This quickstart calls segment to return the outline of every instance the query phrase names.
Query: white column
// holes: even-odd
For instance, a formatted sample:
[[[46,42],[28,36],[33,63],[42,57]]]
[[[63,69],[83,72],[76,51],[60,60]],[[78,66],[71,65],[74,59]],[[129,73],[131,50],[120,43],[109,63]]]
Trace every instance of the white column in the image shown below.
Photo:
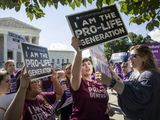
[[[4,38],[4,54],[3,52],[4,56],[3,54],[4,59],[3,57],[4,62],[7,61],[8,50],[7,41],[7,34],[3,34]]]
[[[17,51],[15,49],[13,52],[13,59],[15,62],[16,64],[17,62]]]
[[[36,37],[36,42],[35,42],[38,46],[39,44],[39,37],[40,36]]]
[[[29,36],[29,43],[32,43],[32,38],[33,37]]]

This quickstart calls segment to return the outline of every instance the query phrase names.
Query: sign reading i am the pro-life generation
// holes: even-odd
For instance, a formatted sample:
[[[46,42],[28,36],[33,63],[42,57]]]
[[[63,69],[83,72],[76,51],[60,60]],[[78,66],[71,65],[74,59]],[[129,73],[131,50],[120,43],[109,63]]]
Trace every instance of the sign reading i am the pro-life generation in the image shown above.
[[[124,24],[119,13],[117,8],[116,5],[110,5],[112,6],[108,6],[101,9],[96,9],[80,13],[66,16],[67,19],[72,32],[74,36],[78,38],[80,41],[80,45],[79,47],[81,50],[98,44],[116,39],[117,38],[123,37],[128,35],[127,29],[126,29]]]
[[[22,48],[24,59],[25,65],[30,78],[32,81],[35,80],[40,79],[44,77],[51,76],[51,64],[50,62],[47,48],[39,46],[26,43],[22,43]]]

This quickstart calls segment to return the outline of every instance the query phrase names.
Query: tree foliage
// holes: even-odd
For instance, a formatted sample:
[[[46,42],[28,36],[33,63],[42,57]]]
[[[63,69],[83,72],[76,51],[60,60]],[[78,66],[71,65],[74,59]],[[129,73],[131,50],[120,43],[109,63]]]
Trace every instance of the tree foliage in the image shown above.
[[[154,42],[148,34],[146,37],[144,37],[140,34],[141,35],[138,35],[132,32],[131,31],[128,35],[128,37],[118,39],[112,42],[106,43],[105,43],[104,47],[105,45],[105,54],[108,59],[110,59],[112,54],[114,53],[123,52],[127,52],[130,47],[134,45],[141,44],[145,44],[155,42],[155,40]]]
[[[96,4],[98,8],[100,8],[104,5],[110,5],[116,2],[119,4],[120,4],[120,10],[121,12],[126,14],[127,15],[131,15],[130,19],[130,23],[135,23],[139,25],[146,22],[147,23],[146,28],[146,29],[150,31],[154,29],[156,27],[158,28],[160,24],[160,1],[158,0],[96,0]],[[67,5],[71,7],[73,9],[75,9],[75,7],[80,7],[81,5],[86,6],[87,3],[92,4],[94,0],[0,0],[0,8],[5,10],[6,9],[14,9],[18,12],[20,9],[22,5],[24,5],[26,9],[25,8],[27,16],[32,20],[35,17],[37,19],[45,16],[45,14],[42,9],[43,8],[47,7],[46,6],[58,8],[59,3],[60,4],[64,6]]]
[[[113,53],[124,52],[125,52],[129,49],[130,45],[129,39],[126,37],[125,38],[121,38],[117,40],[107,43],[106,42],[104,46],[105,48],[105,54],[107,58],[107,59],[111,59],[110,58]]]

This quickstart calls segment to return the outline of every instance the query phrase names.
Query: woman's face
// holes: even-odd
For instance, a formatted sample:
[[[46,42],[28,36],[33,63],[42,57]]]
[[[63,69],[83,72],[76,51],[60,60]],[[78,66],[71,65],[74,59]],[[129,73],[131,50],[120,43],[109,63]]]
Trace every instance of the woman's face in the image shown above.
[[[32,95],[36,96],[42,91],[41,86],[41,81],[39,80],[35,81],[34,81],[30,83],[29,90]]]
[[[138,71],[142,69],[142,67],[144,59],[138,54],[136,50],[132,50],[130,53],[130,66],[135,69],[138,70]]]
[[[65,74],[69,79],[71,76],[71,65],[69,68],[65,69]]]
[[[6,75],[2,81],[1,80],[0,87],[0,92],[6,94],[4,93],[9,93],[10,91],[10,82],[11,78],[10,75]]]
[[[129,69],[127,65],[123,65],[121,66],[122,70],[122,72],[124,75],[128,75],[127,74],[129,71]]]
[[[93,72],[93,67],[90,61],[86,61],[82,63],[82,69],[81,67],[82,76],[87,76],[92,74]]]
[[[15,64],[12,62],[8,63],[8,64],[6,68],[7,72],[11,74],[13,74],[15,71]]]

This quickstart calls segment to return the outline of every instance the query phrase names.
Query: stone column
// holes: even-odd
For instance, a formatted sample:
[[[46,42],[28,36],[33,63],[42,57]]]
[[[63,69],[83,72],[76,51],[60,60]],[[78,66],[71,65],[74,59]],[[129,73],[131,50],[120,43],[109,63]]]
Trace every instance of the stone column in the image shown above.
[[[35,42],[38,46],[39,44],[39,36],[36,37],[36,42]]]
[[[17,62],[17,51],[15,49],[13,52],[13,60],[15,61],[15,65]]]
[[[32,38],[33,37],[29,36],[29,43],[32,43]]]
[[[7,34],[3,34],[4,40],[4,54],[3,52],[4,56],[3,54],[4,59],[3,57],[4,62],[7,61],[8,50],[7,41]]]

